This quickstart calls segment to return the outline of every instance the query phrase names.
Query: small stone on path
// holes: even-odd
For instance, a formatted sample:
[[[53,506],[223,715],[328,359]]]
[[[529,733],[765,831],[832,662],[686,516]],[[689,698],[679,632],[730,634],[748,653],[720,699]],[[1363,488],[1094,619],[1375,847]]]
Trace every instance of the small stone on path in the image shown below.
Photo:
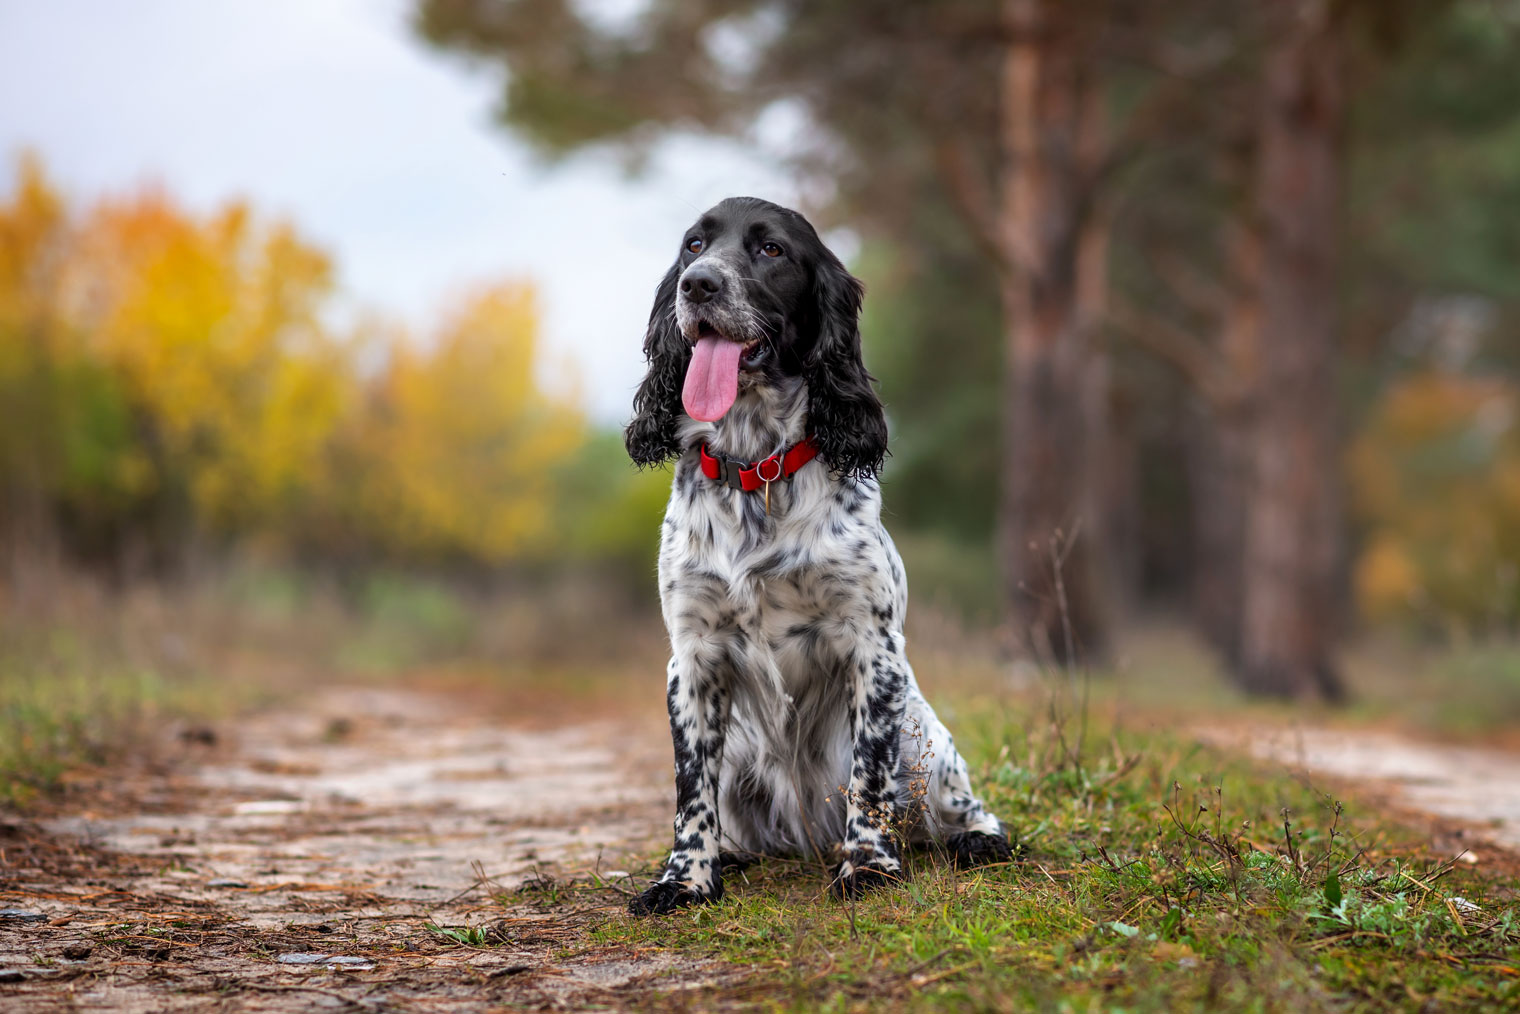
[[[0,909],[0,921],[29,922],[36,922],[43,921],[45,917],[41,912],[16,908]]]
[[[319,965],[327,967],[340,967],[358,970],[367,970],[376,967],[372,960],[361,957],[309,952],[291,952],[279,955],[277,961],[282,964],[305,965]]]

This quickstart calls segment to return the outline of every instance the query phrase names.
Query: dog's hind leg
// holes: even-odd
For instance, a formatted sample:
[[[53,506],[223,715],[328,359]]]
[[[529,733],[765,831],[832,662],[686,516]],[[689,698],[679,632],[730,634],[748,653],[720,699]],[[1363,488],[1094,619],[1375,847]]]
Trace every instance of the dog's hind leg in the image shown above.
[[[957,867],[978,867],[995,862],[1007,862],[1013,855],[1006,828],[971,790],[971,778],[953,738],[915,685],[907,690],[906,720],[903,726],[903,783],[910,800],[923,814],[923,831],[944,841]]]
[[[909,689],[904,739],[904,767],[917,778],[926,823],[930,829],[945,836],[945,843],[955,864],[963,868],[1009,861],[1012,857],[1012,846],[1005,826],[972,791],[967,765],[956,748],[952,736],[914,684]]]
[[[677,810],[674,823],[674,845],[659,879],[630,902],[629,909],[635,915],[661,914],[696,903],[720,900],[723,889],[719,855],[721,834],[718,802],[719,778],[730,699],[721,679],[722,666],[702,664],[695,652],[685,658],[672,657],[667,672],[667,699],[674,750],[677,794]]]

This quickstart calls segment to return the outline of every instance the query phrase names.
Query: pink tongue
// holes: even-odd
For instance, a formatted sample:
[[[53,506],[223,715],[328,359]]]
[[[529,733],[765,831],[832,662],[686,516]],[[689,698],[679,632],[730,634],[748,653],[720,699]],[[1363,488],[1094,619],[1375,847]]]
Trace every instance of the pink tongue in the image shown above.
[[[716,421],[724,415],[736,398],[740,357],[743,349],[740,343],[716,337],[703,337],[697,342],[686,373],[683,391],[683,403],[688,415],[699,421]]]

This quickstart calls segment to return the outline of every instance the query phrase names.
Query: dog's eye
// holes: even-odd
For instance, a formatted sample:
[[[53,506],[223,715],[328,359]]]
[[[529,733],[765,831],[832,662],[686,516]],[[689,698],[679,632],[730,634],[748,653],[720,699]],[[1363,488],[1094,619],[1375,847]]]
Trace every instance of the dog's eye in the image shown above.
[[[704,241],[700,238],[693,238],[687,241],[686,246],[687,251],[693,253],[700,253],[704,246]]]
[[[781,256],[783,252],[782,248],[775,242],[766,242],[761,246],[761,251],[765,256],[773,258]]]

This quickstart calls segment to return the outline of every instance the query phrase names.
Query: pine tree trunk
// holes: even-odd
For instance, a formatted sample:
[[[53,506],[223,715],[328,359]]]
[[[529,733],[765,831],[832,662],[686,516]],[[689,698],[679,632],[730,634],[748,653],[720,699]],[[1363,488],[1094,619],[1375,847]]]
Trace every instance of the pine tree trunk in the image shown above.
[[[1006,331],[1006,371],[999,532],[1001,562],[1015,636],[1028,650],[1064,661],[1101,654],[1107,645],[1107,618],[1097,570],[1104,520],[1096,515],[1090,463],[1098,460],[1107,393],[1092,345],[1102,308],[1106,238],[1092,213],[1089,190],[1100,137],[1099,107],[1082,70],[1074,38],[1062,30],[1055,0],[1009,0],[1005,9],[1010,35],[1002,79],[1001,131],[1005,154],[1000,183],[999,241],[1004,261],[1001,285]]]
[[[1260,365],[1252,428],[1251,483],[1246,518],[1239,679],[1248,692],[1279,697],[1339,697],[1341,689],[1332,658],[1335,622],[1339,495],[1336,405],[1335,224],[1338,216],[1339,150],[1344,113],[1340,43],[1328,0],[1284,5],[1284,24],[1265,65],[1265,89],[1258,153],[1258,221],[1261,228]]]
[[[1246,520],[1253,478],[1252,431],[1253,390],[1259,374],[1261,238],[1248,212],[1230,223],[1224,239],[1227,254],[1230,300],[1218,344],[1224,373],[1230,380],[1229,389],[1215,393],[1190,436],[1188,451],[1193,506],[1193,612],[1202,634],[1233,669],[1240,662]]]
[[[1193,509],[1192,526],[1191,596],[1193,617],[1203,637],[1232,669],[1239,662],[1243,590],[1243,559],[1245,519],[1251,467],[1249,437],[1238,420],[1213,410],[1201,409],[1188,435],[1188,471]]]

